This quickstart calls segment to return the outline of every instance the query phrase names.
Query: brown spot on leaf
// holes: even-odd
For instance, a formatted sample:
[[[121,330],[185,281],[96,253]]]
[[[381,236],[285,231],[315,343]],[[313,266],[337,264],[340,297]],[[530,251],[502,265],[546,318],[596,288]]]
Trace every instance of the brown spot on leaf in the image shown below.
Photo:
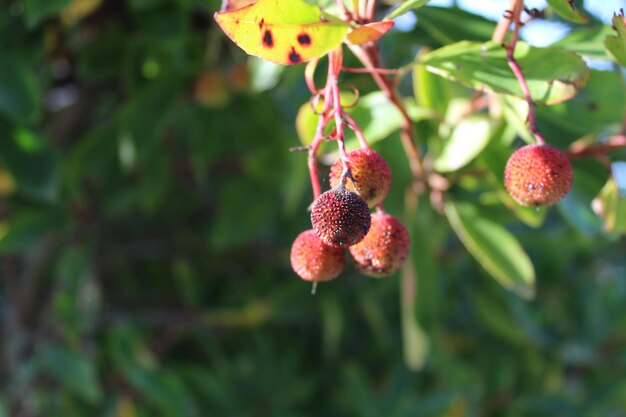
[[[310,46],[311,44],[311,38],[309,35],[309,34],[303,32],[297,36],[297,40],[300,45],[305,46]]]
[[[295,48],[292,47],[288,57],[290,63],[292,64],[296,64],[302,62],[302,59],[301,55],[296,52]]]
[[[262,29],[264,25],[264,19],[263,17],[259,23],[259,28]]]
[[[264,46],[268,48],[272,48],[274,45],[274,43],[272,33],[270,30],[266,30],[264,33],[262,41]]]

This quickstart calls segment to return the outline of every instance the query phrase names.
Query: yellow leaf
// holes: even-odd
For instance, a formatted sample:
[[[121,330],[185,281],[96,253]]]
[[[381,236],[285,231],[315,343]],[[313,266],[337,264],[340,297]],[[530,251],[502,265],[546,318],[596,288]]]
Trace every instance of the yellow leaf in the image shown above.
[[[389,31],[394,26],[394,22],[390,20],[369,23],[358,27],[352,30],[347,36],[348,41],[352,44],[356,45],[360,45],[371,41],[375,41]]]
[[[226,10],[215,14],[215,19],[225,33],[240,47],[247,53],[275,63],[284,64],[296,64],[320,57],[339,46],[345,38],[350,26],[346,23],[338,20],[327,20],[323,18],[319,8],[311,5],[302,0],[258,0],[257,2],[245,7],[234,10]]]
[[[83,18],[90,14],[98,8],[102,2],[102,0],[73,0],[73,2],[63,9],[61,13],[61,18],[64,23],[69,26],[73,25],[79,21]]]

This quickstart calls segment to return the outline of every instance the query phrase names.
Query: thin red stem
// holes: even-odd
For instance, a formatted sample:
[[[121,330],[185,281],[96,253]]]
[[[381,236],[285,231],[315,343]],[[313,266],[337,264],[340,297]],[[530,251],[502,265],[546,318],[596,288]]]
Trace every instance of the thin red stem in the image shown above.
[[[530,131],[535,135],[538,144],[542,145],[547,143],[537,127],[536,120],[536,106],[534,102],[527,82],[520,66],[514,56],[515,48],[519,38],[519,34],[521,14],[523,10],[524,4],[522,0],[516,0],[512,2],[512,8],[509,12],[511,16],[508,20],[513,23],[513,28],[510,42],[504,46],[507,52],[507,63],[518,80],[524,96],[529,108],[528,117],[528,123]]]
[[[626,134],[619,134],[612,137],[605,143],[592,145],[584,147],[576,147],[572,146],[566,154],[568,157],[572,159],[590,156],[595,156],[602,155],[615,150],[626,148]]]
[[[356,136],[359,141],[361,148],[369,149],[370,148],[365,138],[362,130],[353,118],[347,113],[343,111],[342,116],[348,123],[348,126],[353,130]]]
[[[382,74],[372,71],[371,75],[380,89],[391,103],[400,113],[402,117],[401,140],[408,159],[411,171],[417,186],[421,188],[424,182],[424,169],[421,158],[421,154],[415,142],[412,120],[408,114],[405,107],[392,82]],[[354,55],[359,59],[366,69],[374,69],[380,67],[380,57],[378,49],[374,47],[367,49],[365,47],[352,45],[350,48]]]
[[[365,68],[356,68],[342,67],[342,71],[353,73],[361,73],[366,74],[377,73],[385,75],[396,75],[400,72],[398,69],[376,68],[371,69]]]

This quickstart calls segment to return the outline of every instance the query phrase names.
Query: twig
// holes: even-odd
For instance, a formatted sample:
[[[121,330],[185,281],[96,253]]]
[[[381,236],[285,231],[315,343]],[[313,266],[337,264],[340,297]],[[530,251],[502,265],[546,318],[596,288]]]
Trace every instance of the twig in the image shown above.
[[[590,156],[596,156],[603,155],[609,152],[621,149],[626,148],[626,134],[619,134],[612,137],[605,143],[581,147],[574,143],[566,154],[570,158],[572,159]]]
[[[536,125],[536,105],[532,98],[531,93],[521,68],[514,56],[515,48],[519,38],[520,20],[524,5],[523,0],[513,0],[511,6],[509,21],[513,21],[513,27],[511,39],[508,44],[502,44],[507,52],[507,62],[519,82],[525,99],[529,107],[528,120],[529,129],[535,136],[538,144],[545,144],[546,142]]]
[[[424,179],[425,173],[420,152],[416,145],[415,140],[412,121],[406,110],[403,103],[396,90],[394,85],[382,74],[372,70],[371,75],[380,89],[386,96],[391,103],[401,114],[402,118],[401,139],[415,183],[418,193],[424,186]],[[352,52],[359,59],[366,69],[370,70],[382,67],[379,63],[380,59],[378,48],[372,47],[368,49],[361,46],[349,45]]]

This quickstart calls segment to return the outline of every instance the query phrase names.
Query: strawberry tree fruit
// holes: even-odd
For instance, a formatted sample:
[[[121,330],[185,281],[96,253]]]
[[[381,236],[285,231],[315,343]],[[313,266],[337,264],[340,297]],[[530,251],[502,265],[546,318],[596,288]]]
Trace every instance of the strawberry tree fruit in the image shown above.
[[[311,219],[313,228],[321,240],[328,245],[338,247],[344,247],[354,245],[364,238],[370,228],[371,220],[369,209],[365,201],[357,194],[347,189],[342,184],[320,195],[312,204]]]
[[[405,226],[395,217],[383,212],[377,212],[371,215],[371,227],[364,239],[355,245],[350,247],[349,251],[359,272],[369,277],[377,278],[386,277],[392,275],[399,270],[406,260],[408,256],[410,247],[410,236]]]
[[[374,207],[383,201],[390,189],[391,183],[391,171],[387,162],[380,154],[373,150],[368,148],[361,148],[348,153],[348,166],[351,172],[351,176],[346,179],[346,188],[359,194],[367,203],[370,208]],[[335,187],[340,183],[343,172],[343,165],[340,158],[332,166],[330,170],[330,183],[331,187]]]
[[[310,229],[301,233],[292,244],[290,258],[292,268],[303,280],[315,282],[331,280],[335,278],[343,271],[345,260],[345,250],[341,248],[329,246],[322,242],[314,230]]]
[[[555,204],[565,196],[571,188],[573,180],[573,170],[568,158],[560,151],[548,145],[541,144],[523,146],[512,154],[505,167],[504,180],[505,187],[514,200],[525,206],[550,206]]]

